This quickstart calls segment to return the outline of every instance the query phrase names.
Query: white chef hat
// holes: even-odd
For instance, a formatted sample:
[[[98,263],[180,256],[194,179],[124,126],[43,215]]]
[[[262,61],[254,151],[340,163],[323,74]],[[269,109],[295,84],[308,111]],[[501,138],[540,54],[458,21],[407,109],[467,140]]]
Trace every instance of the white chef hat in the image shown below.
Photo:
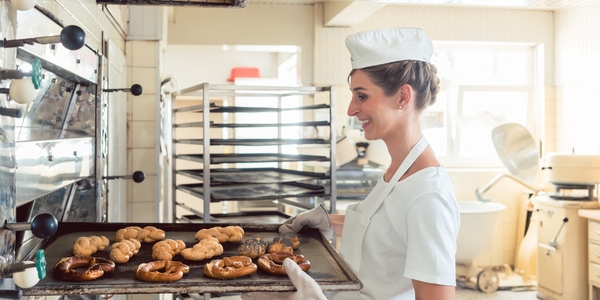
[[[345,41],[347,47],[351,55],[351,63],[353,69],[360,69],[368,67],[397,61],[408,60],[413,60],[429,62],[433,52],[433,46],[431,41],[422,29],[416,28],[386,28],[381,29],[356,33],[347,37]]]

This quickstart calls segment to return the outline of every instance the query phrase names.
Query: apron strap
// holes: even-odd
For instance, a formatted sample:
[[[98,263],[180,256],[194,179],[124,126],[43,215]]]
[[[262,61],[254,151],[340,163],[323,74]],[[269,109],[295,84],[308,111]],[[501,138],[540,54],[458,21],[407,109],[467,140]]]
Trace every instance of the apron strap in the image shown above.
[[[426,139],[424,135],[411,150],[407,156],[393,176],[391,180],[387,183],[383,182],[384,184],[384,189],[375,203],[371,208],[367,217],[370,218],[375,212],[383,202],[384,200],[389,194],[395,185],[399,180],[413,164],[416,160],[422,153],[428,145],[428,141]]]

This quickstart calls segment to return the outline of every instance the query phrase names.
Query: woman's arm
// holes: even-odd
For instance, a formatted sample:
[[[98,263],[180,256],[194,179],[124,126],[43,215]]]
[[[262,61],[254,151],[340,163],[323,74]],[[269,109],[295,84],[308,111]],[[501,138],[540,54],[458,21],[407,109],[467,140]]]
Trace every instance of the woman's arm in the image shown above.
[[[413,286],[415,290],[415,300],[455,300],[455,287],[435,284],[414,280],[412,280]]]
[[[340,237],[342,236],[343,226],[345,218],[345,215],[337,214],[329,214],[330,223],[332,227],[335,232],[336,236]]]

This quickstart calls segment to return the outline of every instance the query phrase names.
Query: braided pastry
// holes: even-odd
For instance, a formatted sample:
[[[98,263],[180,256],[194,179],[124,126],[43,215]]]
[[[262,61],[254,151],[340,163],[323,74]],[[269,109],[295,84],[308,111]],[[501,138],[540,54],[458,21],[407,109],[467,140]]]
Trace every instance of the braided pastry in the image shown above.
[[[244,231],[241,227],[237,226],[233,226],[221,227],[218,226],[210,228],[204,229],[199,230],[195,235],[195,240],[202,240],[211,237],[217,238],[220,243],[231,242],[237,242],[241,241],[244,235]]]
[[[111,260],[112,260],[116,263],[124,263],[128,262],[133,255],[137,254],[141,246],[141,244],[138,240],[130,238],[131,239],[126,239],[115,243],[111,246],[111,250],[109,254]]]
[[[154,244],[152,248],[152,260],[172,260],[174,256],[179,254],[182,250],[186,248],[185,243],[181,240],[165,239],[167,240],[160,241]]]
[[[211,258],[215,256],[223,254],[223,248],[217,239],[213,237],[209,237],[200,241],[191,248],[187,248],[181,251],[181,256],[188,260],[198,261]]]
[[[81,256],[88,257],[97,252],[97,251],[101,251],[105,249],[105,247],[109,245],[109,240],[104,236],[91,236],[89,237],[78,237],[75,241],[73,245],[72,250],[73,255],[77,256]]]
[[[165,233],[164,231],[153,226],[147,226],[143,228],[136,226],[129,226],[118,230],[115,235],[115,241],[119,242],[126,239],[135,239],[139,241],[149,243],[154,242],[165,239]]]

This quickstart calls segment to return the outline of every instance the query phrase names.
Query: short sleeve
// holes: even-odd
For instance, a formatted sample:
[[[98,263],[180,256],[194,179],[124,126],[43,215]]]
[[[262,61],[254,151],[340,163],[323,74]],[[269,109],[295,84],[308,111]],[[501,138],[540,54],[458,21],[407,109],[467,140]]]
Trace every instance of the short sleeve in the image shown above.
[[[407,211],[406,218],[407,256],[404,276],[415,280],[436,284],[454,286],[456,285],[456,268],[455,263],[456,243],[459,227],[459,217],[454,198],[440,193],[435,192],[422,195],[414,200]]]

